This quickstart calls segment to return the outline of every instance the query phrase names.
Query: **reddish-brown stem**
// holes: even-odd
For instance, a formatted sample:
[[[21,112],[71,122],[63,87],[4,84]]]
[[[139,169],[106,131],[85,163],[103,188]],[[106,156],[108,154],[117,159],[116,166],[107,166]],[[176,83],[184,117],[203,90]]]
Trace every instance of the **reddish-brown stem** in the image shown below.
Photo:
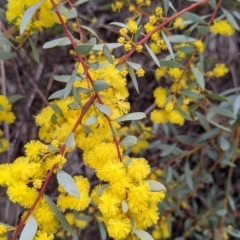
[[[65,23],[62,17],[57,8],[57,6],[54,0],[50,0],[57,15],[60,21],[66,36],[68,37],[74,49],[76,49],[76,44]],[[82,57],[79,53],[76,53],[77,58],[78,60],[82,65],[87,78],[91,84],[92,86],[94,82],[88,70],[88,67],[86,63]],[[122,157],[120,153],[120,149],[119,144],[117,139],[113,136],[114,143],[115,143],[120,161],[122,161]],[[98,93],[95,93],[95,95],[99,103],[104,104]],[[111,120],[108,116],[104,114],[108,122],[110,127],[111,127]]]
[[[25,223],[30,215],[34,210],[37,204],[40,200],[45,191],[45,190],[50,179],[55,169],[57,169],[58,165],[59,164],[55,164],[51,169],[47,175],[45,179],[45,181],[36,199],[31,207],[28,211],[25,217],[21,220],[20,224],[16,227],[16,230],[12,240],[16,240],[18,235],[22,229]],[[78,127],[87,111],[90,107],[94,101],[95,97],[95,95],[93,95],[89,100],[83,107],[82,111],[77,121],[71,131],[71,132],[75,132],[77,128]],[[63,145],[60,149],[60,154],[63,155],[64,155],[66,146],[64,143]]]
[[[58,164],[55,164],[48,173],[45,179],[45,181],[36,199],[31,207],[28,211],[27,213],[16,228],[16,230],[12,238],[12,240],[16,240],[18,235],[19,234],[28,218],[34,210],[36,206],[40,200],[43,194],[54,171],[58,166]]]
[[[162,23],[150,32],[142,39],[137,43],[137,45],[141,45],[147,42],[149,39],[153,34],[161,29],[173,20],[180,16],[186,12],[187,12],[211,0],[203,0],[196,3],[192,4],[188,7],[180,11],[172,16],[168,18]],[[118,63],[117,65],[121,65],[122,63],[126,62],[135,51],[136,50],[134,46]]]

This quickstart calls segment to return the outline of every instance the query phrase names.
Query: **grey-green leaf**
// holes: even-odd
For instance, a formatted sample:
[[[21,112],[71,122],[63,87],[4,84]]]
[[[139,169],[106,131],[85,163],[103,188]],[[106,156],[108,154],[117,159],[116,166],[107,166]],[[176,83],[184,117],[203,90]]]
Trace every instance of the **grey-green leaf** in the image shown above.
[[[12,95],[8,97],[8,100],[10,104],[12,104],[21,99],[25,97],[21,95]]]
[[[158,59],[151,49],[147,44],[144,44],[144,45],[146,48],[151,57],[157,66],[160,67],[160,64]]]
[[[201,72],[196,68],[192,65],[190,67],[193,74],[199,86],[204,90],[205,88],[205,81],[203,76]]]
[[[92,116],[88,118],[87,118],[85,122],[85,125],[89,125],[88,126],[96,123],[97,121],[97,117],[96,116]]]
[[[134,234],[139,238],[141,239],[139,240],[154,240],[152,236],[146,231],[139,229],[134,229]]]
[[[73,147],[75,143],[74,134],[75,133],[71,132],[68,137],[65,144],[67,145],[65,146],[72,148]]]
[[[63,98],[65,89],[60,89],[62,90],[59,90],[55,92],[49,96],[48,100],[59,98],[59,99]]]
[[[110,51],[107,45],[105,43],[103,47],[103,52],[109,63],[110,62],[112,65],[113,63],[113,59]]]
[[[161,31],[163,38],[166,44],[170,54],[173,60],[175,60],[175,58],[171,44],[168,38],[165,34],[164,31]]]
[[[139,93],[139,89],[138,84],[135,73],[134,72],[133,68],[129,65],[128,64],[128,68],[131,79],[134,86],[137,92]]]
[[[122,200],[121,205],[123,213],[127,213],[129,208],[128,205],[128,204],[126,200]]]
[[[182,69],[183,67],[183,65],[177,62],[168,60],[160,60],[160,63],[161,67],[169,67],[178,68]]]
[[[14,57],[14,54],[11,52],[0,50],[0,59],[3,60],[8,60]]]
[[[137,142],[137,138],[134,136],[127,136],[119,143],[123,146],[132,146],[136,144]]]
[[[57,173],[57,179],[59,184],[64,188],[66,192],[75,197],[79,199],[80,199],[80,193],[75,181],[74,180],[69,174],[62,170],[59,170]]]
[[[61,46],[70,45],[71,43],[68,37],[65,37],[61,38],[55,39],[45,43],[43,46],[43,49],[54,48],[52,47]]]
[[[37,231],[38,225],[36,220],[35,219],[32,215],[30,215],[26,223],[26,224],[23,229],[20,236],[20,240],[30,240],[34,239],[34,237]]]
[[[36,46],[33,41],[29,38],[29,40],[33,54],[34,58],[37,62],[38,64],[39,62],[39,54]]]
[[[73,240],[78,240],[78,236],[77,234],[73,229],[66,219],[64,215],[60,211],[57,207],[56,205],[48,196],[44,195],[44,197],[46,201],[51,208],[55,214],[58,220],[61,224],[62,227],[73,236]],[[22,239],[25,240],[27,239]]]
[[[133,113],[130,113],[118,118],[114,119],[114,121],[120,122],[125,121],[140,120],[144,118],[146,118],[146,114],[142,112],[137,112]]]
[[[93,84],[93,88],[95,92],[99,92],[106,89],[110,86],[106,81],[102,80],[96,80]]]
[[[191,175],[188,161],[186,161],[184,169],[185,177],[188,187],[192,190],[193,188],[193,184]]]
[[[95,102],[95,105],[99,111],[107,115],[108,116],[110,116],[112,112],[111,109],[104,105],[99,103]]]
[[[42,4],[45,0],[41,0],[43,1],[38,2],[35,4],[31,6],[24,12],[20,25],[20,34],[22,35],[31,19],[36,11]]]
[[[53,103],[54,104],[50,104],[51,108],[53,109],[55,113],[62,117],[64,117],[63,113],[61,109],[58,105]]]
[[[162,183],[152,180],[147,180],[148,183],[152,192],[159,192],[163,191],[166,192],[166,188],[165,187]]]
[[[72,19],[77,17],[78,15],[76,8],[72,8],[69,13],[68,15],[68,19]]]

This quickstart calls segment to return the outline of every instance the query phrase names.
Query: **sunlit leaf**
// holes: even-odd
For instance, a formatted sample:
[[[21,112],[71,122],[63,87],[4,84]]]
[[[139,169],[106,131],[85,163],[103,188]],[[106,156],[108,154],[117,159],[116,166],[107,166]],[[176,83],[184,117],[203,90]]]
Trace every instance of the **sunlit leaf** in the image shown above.
[[[78,199],[80,199],[80,193],[76,183],[74,180],[69,174],[62,170],[58,170],[57,175],[57,179],[59,184],[63,187],[66,192],[75,197]]]
[[[137,142],[137,138],[134,136],[127,136],[119,143],[123,146],[132,146],[136,144]]]
[[[36,220],[35,219],[31,214],[27,220],[26,224],[23,229],[20,236],[20,240],[30,240],[34,239],[35,235],[37,231],[38,225]]]
[[[22,17],[22,19],[20,25],[20,34],[22,35],[31,19],[39,7],[42,5],[45,0],[41,0],[43,1],[38,2],[35,4],[29,7],[24,13]]]
[[[140,120],[144,118],[146,118],[146,114],[142,112],[137,112],[133,113],[130,113],[115,119],[113,120],[119,122],[133,120]]]
[[[110,116],[112,112],[111,109],[104,105],[97,102],[94,103],[94,104],[100,112],[101,112],[107,115],[108,116]]]

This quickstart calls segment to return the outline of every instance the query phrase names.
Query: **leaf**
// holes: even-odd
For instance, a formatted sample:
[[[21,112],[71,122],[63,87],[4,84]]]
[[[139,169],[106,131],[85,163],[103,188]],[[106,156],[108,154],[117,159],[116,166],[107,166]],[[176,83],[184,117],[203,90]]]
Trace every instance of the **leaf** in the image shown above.
[[[72,19],[78,17],[78,14],[76,8],[72,8],[68,14],[68,19]]]
[[[213,128],[213,129],[201,135],[196,141],[196,143],[200,143],[210,139],[211,138],[219,133],[220,130],[217,128]]]
[[[39,54],[36,46],[33,41],[29,38],[29,40],[33,54],[34,58],[37,62],[38,64],[39,62]]]
[[[181,17],[187,20],[189,20],[193,22],[194,23],[198,23],[205,24],[205,22],[202,18],[195,14],[188,12],[187,12],[183,14],[182,13]]]
[[[100,112],[104,113],[105,115],[110,116],[112,113],[111,109],[104,105],[97,102],[94,103],[94,104]]]
[[[75,181],[74,180],[69,174],[62,170],[59,170],[57,173],[57,179],[59,184],[63,187],[66,192],[75,197],[78,199],[80,199],[80,193]]]
[[[136,144],[137,142],[137,138],[134,136],[127,136],[119,143],[123,146],[132,146]]]
[[[175,61],[175,58],[172,47],[169,40],[168,41],[168,37],[165,35],[164,31],[161,31],[162,36],[166,44],[170,54],[173,60]]]
[[[3,60],[8,60],[14,57],[14,54],[12,52],[8,52],[6,51],[0,50],[0,59]]]
[[[197,39],[188,37],[183,35],[173,35],[168,37],[169,42],[174,43],[190,42],[194,42],[198,40]]]
[[[237,238],[240,238],[240,230],[227,228],[225,226],[224,230],[230,235]]]
[[[93,88],[95,92],[99,92],[106,89],[110,86],[105,80],[96,80],[93,84]]]
[[[122,28],[125,28],[129,30],[129,26],[120,22],[112,22],[108,25],[114,25],[118,26]]]
[[[182,90],[184,91],[180,91],[180,95],[181,94],[188,97],[196,99],[201,99],[204,97],[202,95],[195,92],[193,92],[186,90]]]
[[[73,88],[73,96],[76,102],[81,106],[82,106],[80,98],[78,93],[77,88]]]
[[[55,113],[62,117],[64,117],[63,113],[60,107],[56,104],[50,104],[51,108],[53,109]]]
[[[71,148],[74,147],[75,141],[74,137],[74,133],[72,132],[71,132],[68,137],[65,144],[66,144],[66,146]]]
[[[169,0],[163,0],[164,11],[164,15],[167,16],[168,11],[169,7]]]
[[[80,105],[79,104],[77,101],[74,101],[70,103],[69,102],[68,107],[72,109],[76,109],[79,108]]]
[[[137,80],[133,69],[129,64],[128,67],[128,68],[131,79],[135,88],[137,92],[138,93],[139,93],[139,89]]]
[[[216,2],[216,0],[211,0],[207,3],[214,9],[215,9],[217,5]]]
[[[91,51],[94,46],[95,44],[96,46],[96,41],[97,41],[95,37],[91,37],[93,38],[89,39],[87,43],[85,44],[78,45],[76,48],[76,51],[82,55],[86,55]]]
[[[52,114],[51,119],[51,123],[56,124],[57,122],[57,118],[56,114]]]
[[[90,0],[79,0],[73,5],[76,6],[80,5],[89,1]]]
[[[234,116],[237,116],[238,114],[239,109],[240,111],[240,95],[238,95],[235,99],[233,103],[233,112]]]
[[[57,98],[61,99],[62,98],[63,98],[65,90],[66,89],[62,89],[60,90],[59,90],[50,95],[48,99],[49,100]]]
[[[8,97],[8,100],[10,104],[12,104],[21,99],[25,97],[21,95],[12,95]]]
[[[102,240],[107,240],[107,231],[105,226],[103,222],[98,220],[99,221],[97,221],[100,233],[101,239]]]
[[[160,63],[161,67],[169,67],[178,68],[182,69],[183,67],[183,65],[177,62],[168,60],[160,60]]]
[[[78,238],[77,234],[73,229],[66,219],[64,215],[60,211],[55,204],[48,196],[44,195],[44,197],[46,201],[55,214],[55,215],[63,228],[73,236],[73,240],[78,240]],[[27,239],[22,239],[25,240]]]
[[[228,102],[228,99],[227,98],[222,96],[218,94],[212,93],[207,93],[206,95],[207,97],[212,99],[215,100],[226,102]]]
[[[45,0],[41,0],[43,1],[38,2],[35,4],[29,7],[24,13],[22,17],[22,19],[20,25],[20,35],[22,35],[31,19],[35,13],[36,11],[42,4]]]
[[[72,75],[54,75],[53,79],[54,77],[54,81],[55,80],[60,82],[67,83],[69,80],[71,76]]]
[[[152,180],[146,180],[146,183],[147,181],[149,185],[152,192],[160,192],[162,191],[166,192],[166,189],[164,185],[159,182]]]
[[[137,70],[142,67],[139,63],[138,63],[127,61],[127,64],[133,68],[135,70]]]
[[[192,65],[190,67],[195,78],[199,86],[204,90],[205,88],[205,81],[201,72],[196,68]]]
[[[92,116],[88,118],[87,118],[85,122],[85,124],[89,126],[90,125],[95,124],[97,121],[97,117],[96,116]]]
[[[220,216],[220,217],[224,216],[228,213],[226,209],[221,209],[217,211],[216,210],[216,214]]]
[[[167,175],[166,180],[166,184],[170,182],[172,179],[172,168],[173,167],[169,166],[167,168]]]
[[[231,13],[228,13],[227,16],[226,15],[228,21],[229,21],[231,25],[235,30],[240,31],[239,25],[238,24]]]
[[[69,95],[72,89],[73,84],[75,80],[79,65],[80,64],[77,64],[73,72],[66,85],[64,93],[64,99],[66,99]]]
[[[99,38],[97,34],[94,30],[87,26],[81,25],[81,29],[82,28],[86,30],[92,34],[99,40]]]
[[[32,215],[30,215],[26,223],[26,224],[23,229],[20,236],[20,240],[30,240],[34,239],[35,235],[37,231],[38,225],[35,219]]]
[[[188,54],[190,54],[194,51],[194,47],[192,46],[179,46],[181,47],[176,47],[176,50],[184,52]]]
[[[127,204],[126,200],[122,200],[121,205],[123,213],[127,213],[129,208],[128,206],[128,202]]]
[[[143,230],[139,229],[134,229],[134,231],[133,231],[136,236],[141,240],[154,240],[151,235],[147,232]]]
[[[94,45],[93,49],[91,50],[97,50],[98,51],[103,50],[103,46],[106,45],[108,45],[106,46],[110,49],[114,49],[122,46],[124,44],[116,43],[111,43],[105,44],[107,43],[103,44],[98,44]]]
[[[223,151],[227,151],[228,150],[230,146],[228,141],[222,136],[220,136],[219,139],[219,143],[220,147]]]
[[[65,37],[61,38],[55,39],[45,43],[43,46],[43,49],[54,48],[52,47],[61,46],[70,45],[71,43],[71,42],[68,37]]]
[[[146,48],[151,57],[157,66],[160,67],[160,64],[158,59],[151,49],[147,44],[144,44],[144,45]]]
[[[4,45],[13,46],[11,42],[4,36],[2,32],[0,32],[0,43],[2,43]]]
[[[113,59],[110,51],[107,45],[105,43],[103,47],[103,52],[109,63],[113,64]]]
[[[140,119],[146,118],[146,114],[142,112],[136,112],[134,113],[130,113],[118,118],[114,119],[114,121],[120,122],[125,121],[138,120],[142,120]]]
[[[209,108],[209,112],[217,114],[223,116],[230,118],[235,120],[236,118],[236,116],[229,110],[225,108],[216,106],[215,107],[211,107]]]
[[[185,165],[184,170],[185,178],[188,186],[192,191],[193,187],[194,189],[192,179],[189,166],[188,160],[187,159]]]
[[[177,145],[175,144],[171,145],[168,145],[170,146],[166,148],[161,152],[160,156],[163,157],[167,156],[174,152],[174,148],[175,149]]]

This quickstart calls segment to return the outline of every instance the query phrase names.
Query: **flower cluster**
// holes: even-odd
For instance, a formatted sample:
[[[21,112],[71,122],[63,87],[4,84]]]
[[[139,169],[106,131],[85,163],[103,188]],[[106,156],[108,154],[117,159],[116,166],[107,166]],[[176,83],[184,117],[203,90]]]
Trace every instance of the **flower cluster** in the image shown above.
[[[15,117],[12,111],[12,106],[6,96],[0,95],[0,124],[3,122],[10,124],[14,122],[15,118]],[[9,146],[9,142],[4,138],[3,137],[3,132],[0,128],[0,153],[5,151],[7,150]]]
[[[229,22],[229,21],[225,19],[226,20],[222,19],[217,19],[219,20],[214,20],[214,22],[212,26],[210,27],[210,31],[214,34],[219,34],[223,36],[227,36],[227,37],[231,36],[235,33],[235,29],[233,27]]]
[[[58,18],[56,14],[53,10],[52,4],[51,4],[50,0],[46,0],[41,4],[32,18],[30,22],[29,22],[24,34],[27,35],[32,35],[36,30],[40,31],[44,28],[48,28],[52,27],[55,23],[60,23]],[[8,0],[6,15],[7,20],[13,24],[18,30],[20,27],[24,12],[29,8],[40,1],[36,0],[24,0],[20,1],[12,0]]]

